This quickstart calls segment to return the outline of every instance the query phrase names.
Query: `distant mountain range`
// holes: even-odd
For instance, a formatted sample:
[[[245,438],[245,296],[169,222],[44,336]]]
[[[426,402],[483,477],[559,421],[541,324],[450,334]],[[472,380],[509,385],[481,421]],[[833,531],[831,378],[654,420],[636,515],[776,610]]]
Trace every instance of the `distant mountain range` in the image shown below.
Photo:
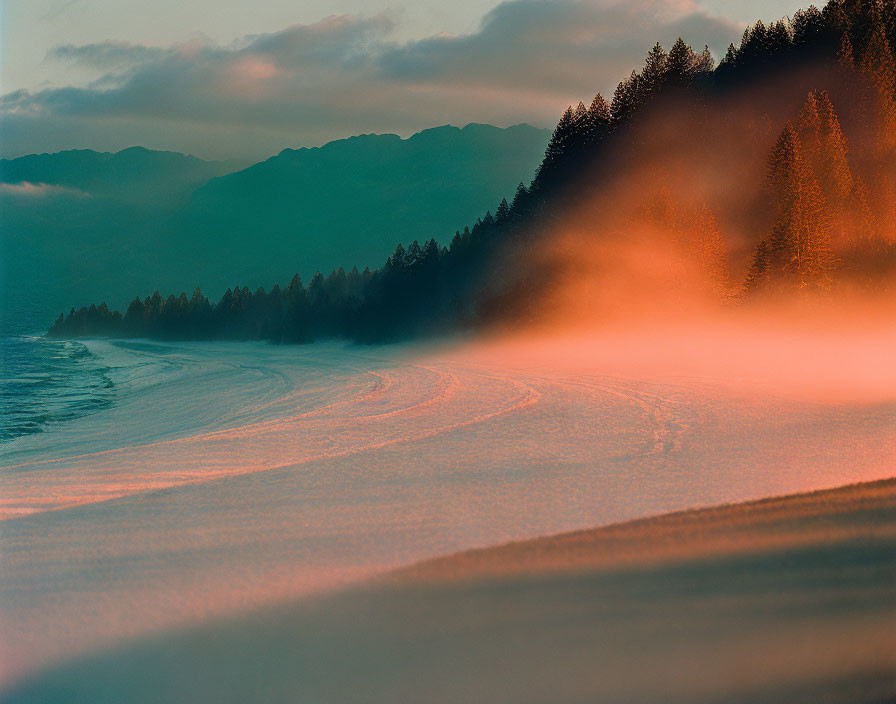
[[[77,150],[0,160],[0,223],[3,232],[0,288],[5,330],[11,315],[44,325],[61,306],[103,298],[120,307],[136,291],[158,287],[165,295],[199,285],[214,297],[237,282],[256,286],[287,282],[296,271],[305,277],[343,265],[377,266],[399,241],[434,238],[447,243],[456,231],[496,206],[503,197],[511,198],[518,184],[531,179],[544,154],[551,132],[524,124],[506,128],[472,124],[462,128],[447,126],[426,130],[404,140],[395,135],[365,135],[332,142],[318,148],[289,149],[240,171],[237,163],[205,161],[192,156],[135,147],[114,154]]]
[[[120,201],[147,204],[162,198],[184,199],[193,189],[209,180],[240,168],[239,162],[206,161],[193,156],[172,152],[151,150],[141,147],[132,147],[116,153],[98,152],[89,149],[69,150],[51,154],[33,154],[14,159],[0,159],[0,184],[42,184],[61,188],[96,198],[108,198]]]

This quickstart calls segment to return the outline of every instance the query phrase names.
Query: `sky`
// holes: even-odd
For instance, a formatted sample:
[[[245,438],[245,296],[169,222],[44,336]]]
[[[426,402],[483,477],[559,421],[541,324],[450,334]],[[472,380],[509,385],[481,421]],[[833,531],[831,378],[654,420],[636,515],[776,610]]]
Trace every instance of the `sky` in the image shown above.
[[[707,43],[717,56],[740,37],[746,22],[790,15],[803,3],[793,0],[514,0],[498,4],[492,0],[420,0],[402,5],[386,0],[260,0],[252,3],[229,0],[155,0],[4,0],[2,5],[0,91],[0,154],[7,156],[72,148],[116,150],[135,145],[192,153],[205,158],[261,159],[286,147],[311,146],[354,134],[387,131],[405,136],[434,125],[485,122],[502,126],[524,122],[550,128],[566,105],[611,91],[641,60],[655,40],[668,47],[679,35],[699,49]]]

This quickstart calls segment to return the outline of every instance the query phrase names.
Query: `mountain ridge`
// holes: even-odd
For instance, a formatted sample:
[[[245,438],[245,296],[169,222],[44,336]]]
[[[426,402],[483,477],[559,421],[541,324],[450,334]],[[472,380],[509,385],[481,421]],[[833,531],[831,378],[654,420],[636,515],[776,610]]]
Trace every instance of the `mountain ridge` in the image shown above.
[[[447,241],[459,227],[512,194],[519,182],[531,179],[550,137],[549,131],[523,124],[504,128],[473,123],[462,127],[443,125],[403,138],[396,135],[358,135],[311,148],[288,149],[240,169],[231,162],[210,162],[186,153],[157,151],[138,146],[115,152],[76,149],[0,160],[0,193],[3,229],[0,292],[7,318],[14,319],[22,309],[49,321],[58,306],[102,296],[112,305],[126,304],[134,287],[202,288],[218,295],[236,279],[266,286],[298,270],[305,276],[340,265],[348,257],[361,267],[376,264],[393,249],[395,237],[410,241],[420,229]],[[54,188],[17,188],[25,182]]]

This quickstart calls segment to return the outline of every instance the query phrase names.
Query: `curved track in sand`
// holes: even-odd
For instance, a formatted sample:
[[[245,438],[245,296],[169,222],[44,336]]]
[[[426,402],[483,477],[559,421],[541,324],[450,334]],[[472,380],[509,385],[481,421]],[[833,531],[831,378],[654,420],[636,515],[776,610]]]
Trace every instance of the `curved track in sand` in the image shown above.
[[[522,381],[513,378],[406,362],[391,367],[352,373],[328,386],[301,389],[300,381],[272,367],[233,365],[231,384],[246,384],[244,370],[282,381],[263,403],[250,403],[228,411],[209,425],[224,425],[173,438],[135,444],[122,443],[112,448],[52,457],[40,452],[37,458],[0,466],[0,521],[44,510],[59,509],[197,482],[284,467],[299,468],[302,464],[381,449],[390,445],[415,442],[523,410],[539,401],[540,394]],[[219,374],[219,370],[205,371],[197,361],[198,372],[188,383],[200,388],[205,377]],[[109,419],[108,424],[127,423],[128,419]],[[159,388],[157,394],[174,393],[178,390]],[[349,352],[342,355],[351,363],[357,358]]]

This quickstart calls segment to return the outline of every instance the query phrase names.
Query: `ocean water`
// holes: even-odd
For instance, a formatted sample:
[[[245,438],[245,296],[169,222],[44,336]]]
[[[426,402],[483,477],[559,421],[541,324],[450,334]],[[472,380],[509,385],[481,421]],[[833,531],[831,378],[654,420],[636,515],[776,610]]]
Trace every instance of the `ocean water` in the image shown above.
[[[110,406],[115,399],[115,385],[107,373],[111,370],[104,360],[89,351],[83,342],[54,340],[35,335],[0,336],[0,443],[7,443],[19,437],[46,431],[53,425],[94,413]]]

